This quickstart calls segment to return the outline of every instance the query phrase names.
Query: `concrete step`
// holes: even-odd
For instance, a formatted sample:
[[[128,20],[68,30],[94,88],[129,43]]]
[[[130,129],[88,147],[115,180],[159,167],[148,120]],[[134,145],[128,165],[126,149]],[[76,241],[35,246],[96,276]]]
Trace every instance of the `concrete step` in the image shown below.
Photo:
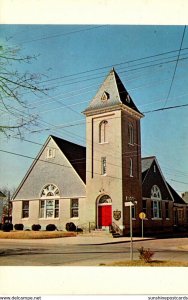
[[[89,236],[102,237],[106,237],[104,236],[108,237],[112,237],[112,234],[108,231],[110,230],[106,230],[96,229],[95,230],[91,230],[91,232],[89,233],[85,233],[85,235]]]

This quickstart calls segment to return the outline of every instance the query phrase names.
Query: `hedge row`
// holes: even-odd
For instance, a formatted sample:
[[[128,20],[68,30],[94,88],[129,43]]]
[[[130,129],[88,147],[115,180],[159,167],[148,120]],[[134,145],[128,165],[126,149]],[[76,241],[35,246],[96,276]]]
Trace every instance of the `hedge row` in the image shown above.
[[[5,223],[5,224],[0,223],[0,230],[7,232],[11,231],[12,229],[13,231],[13,224],[9,223]],[[46,231],[53,231],[57,230],[57,227],[53,224],[48,224],[46,227]],[[41,225],[39,224],[33,224],[31,227],[32,230],[35,231],[39,231],[41,229]],[[24,225],[22,224],[15,224],[14,227],[15,230],[20,230],[21,232],[24,228]]]
[[[72,222],[66,224],[66,229],[67,231],[71,231],[75,232],[75,231],[79,232],[84,231],[80,228],[76,227],[76,225]],[[13,224],[9,223],[1,224],[0,222],[0,230],[7,232],[13,230]],[[55,224],[48,224],[46,227],[46,231],[53,231],[57,230],[57,228]],[[41,229],[41,225],[39,224],[33,224],[31,227],[32,231],[39,231]],[[24,225],[20,223],[21,224],[15,224],[14,227],[15,230],[20,230],[20,231],[24,230]],[[28,230],[30,229],[25,229]]]

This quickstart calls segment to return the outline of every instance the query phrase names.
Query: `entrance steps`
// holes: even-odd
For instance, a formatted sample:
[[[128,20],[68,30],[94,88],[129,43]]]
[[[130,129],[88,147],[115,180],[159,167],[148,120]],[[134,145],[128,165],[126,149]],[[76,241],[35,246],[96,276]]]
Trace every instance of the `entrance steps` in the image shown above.
[[[109,228],[108,230],[102,229],[94,229],[96,230],[92,230],[88,233],[84,234],[85,235],[97,237],[112,237],[112,235],[110,231],[109,232]]]

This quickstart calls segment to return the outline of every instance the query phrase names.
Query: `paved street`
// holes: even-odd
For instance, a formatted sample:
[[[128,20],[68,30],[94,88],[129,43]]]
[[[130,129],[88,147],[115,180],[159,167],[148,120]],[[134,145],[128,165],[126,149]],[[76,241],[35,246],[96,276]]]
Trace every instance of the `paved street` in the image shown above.
[[[97,266],[110,263],[116,261],[128,260],[130,257],[130,245],[129,238],[121,238],[115,239],[108,237],[76,236],[78,237],[42,240],[1,240],[0,247],[0,265],[3,266]],[[150,249],[155,252],[154,259],[181,261],[188,261],[188,238],[160,239],[146,239],[142,240],[139,238],[135,238],[133,243],[134,247],[134,258],[138,259],[138,253],[137,249],[142,246]]]

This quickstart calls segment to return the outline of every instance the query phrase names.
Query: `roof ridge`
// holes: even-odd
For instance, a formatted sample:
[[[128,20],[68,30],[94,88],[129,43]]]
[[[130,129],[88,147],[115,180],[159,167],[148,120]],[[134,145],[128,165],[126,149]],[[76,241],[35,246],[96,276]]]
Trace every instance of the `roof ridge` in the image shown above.
[[[143,159],[149,159],[153,158],[153,159],[157,157],[155,156],[148,156],[140,158]]]
[[[52,137],[54,139],[58,139],[60,141],[74,145],[80,147],[85,148],[87,147],[73,142],[71,141],[69,141],[65,139],[52,135],[49,136]]]

